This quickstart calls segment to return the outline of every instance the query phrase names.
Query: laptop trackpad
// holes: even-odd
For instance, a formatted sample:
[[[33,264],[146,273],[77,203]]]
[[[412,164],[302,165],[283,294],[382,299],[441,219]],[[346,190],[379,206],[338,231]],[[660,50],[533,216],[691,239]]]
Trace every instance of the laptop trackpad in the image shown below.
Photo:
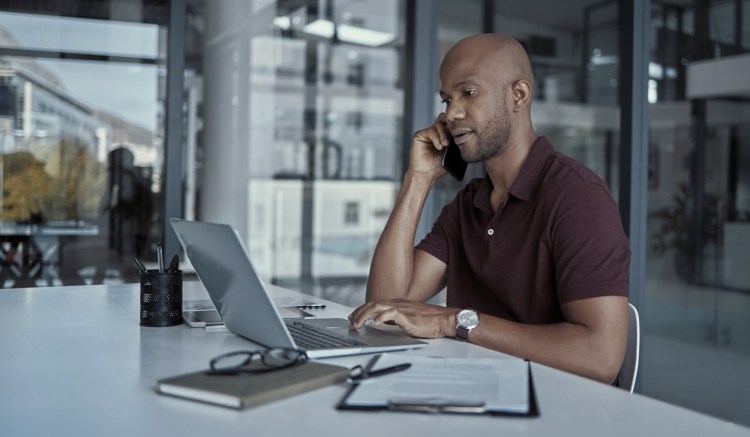
[[[302,323],[319,328],[345,328],[348,332],[349,321],[345,319],[341,318],[318,318],[316,319],[306,319]]]
[[[398,333],[390,332],[368,326],[365,326],[357,330],[349,330],[349,320],[338,318],[330,318],[328,319],[312,319],[300,321],[300,323],[308,324],[317,328],[322,328],[335,335],[347,336],[354,339],[361,341],[373,346],[380,345],[382,340],[384,345],[393,344],[398,344],[404,342],[410,343],[415,340],[404,333]]]

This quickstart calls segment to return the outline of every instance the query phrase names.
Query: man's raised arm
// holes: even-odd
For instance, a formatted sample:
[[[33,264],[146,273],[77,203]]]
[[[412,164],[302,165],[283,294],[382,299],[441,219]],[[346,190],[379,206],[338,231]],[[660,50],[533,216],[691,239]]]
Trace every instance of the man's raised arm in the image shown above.
[[[428,254],[413,248],[418,222],[428,194],[439,178],[445,174],[440,164],[443,147],[447,147],[449,134],[444,123],[444,114],[440,114],[432,127],[416,132],[411,147],[409,168],[406,173],[395,205],[375,250],[368,279],[366,299],[369,302],[400,298],[416,300],[427,300],[442,288],[446,270],[446,265]]]

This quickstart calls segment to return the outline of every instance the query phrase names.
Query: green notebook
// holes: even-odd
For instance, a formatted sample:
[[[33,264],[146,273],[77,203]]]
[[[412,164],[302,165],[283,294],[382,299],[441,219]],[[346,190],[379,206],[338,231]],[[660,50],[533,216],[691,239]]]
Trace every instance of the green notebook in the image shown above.
[[[350,370],[344,367],[310,361],[300,365],[263,374],[223,376],[207,375],[205,370],[158,380],[157,391],[162,394],[238,409],[245,409],[344,381],[349,375]]]

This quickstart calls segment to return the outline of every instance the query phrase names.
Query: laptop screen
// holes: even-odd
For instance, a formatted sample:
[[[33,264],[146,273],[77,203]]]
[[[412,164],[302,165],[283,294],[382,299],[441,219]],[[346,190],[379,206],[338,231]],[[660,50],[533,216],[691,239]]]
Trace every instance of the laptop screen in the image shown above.
[[[238,233],[230,225],[180,220],[172,218],[170,221],[184,249],[222,318],[226,327],[231,331],[267,347],[294,347],[294,343],[285,325],[267,291],[264,283],[255,270]]]

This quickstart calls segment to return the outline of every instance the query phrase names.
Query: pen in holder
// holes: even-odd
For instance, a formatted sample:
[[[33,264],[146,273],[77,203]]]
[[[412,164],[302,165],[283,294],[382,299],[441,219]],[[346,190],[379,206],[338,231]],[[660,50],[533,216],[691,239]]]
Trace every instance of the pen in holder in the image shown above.
[[[156,269],[140,272],[140,326],[162,327],[179,325],[183,323],[182,312],[182,270],[160,272]]]

